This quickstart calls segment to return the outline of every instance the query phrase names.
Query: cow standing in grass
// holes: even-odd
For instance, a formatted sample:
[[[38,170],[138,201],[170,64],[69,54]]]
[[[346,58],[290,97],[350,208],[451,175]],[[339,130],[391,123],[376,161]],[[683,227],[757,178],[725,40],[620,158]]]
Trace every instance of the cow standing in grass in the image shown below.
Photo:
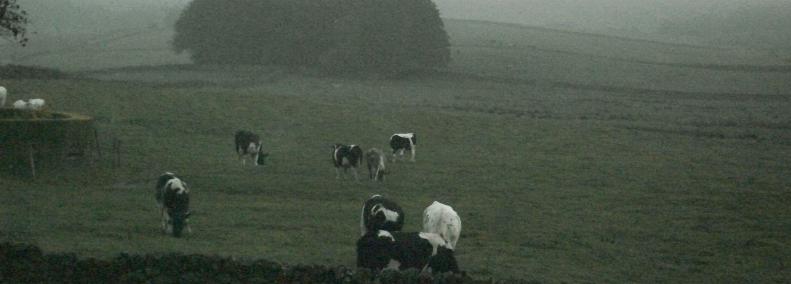
[[[387,173],[385,165],[385,157],[384,153],[380,150],[376,148],[372,148],[365,153],[365,157],[369,174],[369,179],[376,181],[383,181],[386,173]]]
[[[7,91],[5,87],[1,86],[0,87],[0,107],[4,107],[6,102],[7,96]]]
[[[392,135],[390,139],[390,145],[392,149],[393,162],[397,161],[396,156],[397,151],[402,158],[405,150],[411,150],[411,156],[410,161],[415,162],[415,155],[416,137],[415,133],[398,133]]]
[[[187,184],[170,172],[166,172],[159,177],[156,186],[156,200],[161,212],[162,227],[163,233],[167,234],[172,233],[174,237],[181,237],[182,231],[186,228],[187,232],[191,232],[188,223],[188,219],[190,215],[189,204],[189,191]]]
[[[404,213],[401,207],[396,203],[377,194],[372,196],[364,202],[362,209],[360,223],[361,231],[361,235],[364,235],[369,232],[374,232],[380,230],[384,230],[392,232],[399,231],[401,230],[404,224]]]
[[[435,233],[441,236],[447,243],[448,247],[455,249],[460,235],[461,227],[461,221],[459,215],[454,211],[452,207],[435,201],[423,211],[423,232],[430,233]]]
[[[384,269],[404,270],[411,268],[437,273],[451,272],[458,273],[459,269],[453,251],[439,235],[431,233],[403,232],[391,232],[380,230],[366,233],[356,242],[357,258],[357,266],[378,271]]]
[[[262,142],[259,136],[249,131],[240,130],[235,133],[235,145],[236,151],[243,165],[247,164],[245,156],[249,156],[255,165],[263,165],[268,154],[263,153]]]
[[[336,172],[336,180],[341,178],[340,170],[342,167],[345,173],[351,167],[355,180],[359,181],[359,177],[357,171],[357,167],[362,164],[363,154],[362,149],[357,145],[351,145],[335,144],[331,147],[333,148],[332,157]]]

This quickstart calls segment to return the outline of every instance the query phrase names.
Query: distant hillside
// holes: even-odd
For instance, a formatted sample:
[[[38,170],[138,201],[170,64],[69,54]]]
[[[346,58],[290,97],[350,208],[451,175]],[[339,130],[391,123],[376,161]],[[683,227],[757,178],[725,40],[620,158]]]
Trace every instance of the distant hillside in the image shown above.
[[[791,2],[760,2],[756,1],[748,4],[744,4],[737,9],[724,14],[705,14],[697,17],[663,23],[662,33],[706,38],[713,44],[728,45],[732,46],[736,45],[769,48],[780,48],[791,49]]]
[[[788,65],[791,61],[791,52],[694,45],[557,29],[545,27],[471,20],[445,19],[444,21],[452,45],[456,51],[452,56],[455,66],[493,66],[497,64],[504,66],[518,65],[528,59],[546,61],[553,66],[563,64],[586,65],[581,63],[594,59],[600,62],[636,64],[650,64],[683,67],[709,67],[722,70],[734,69],[751,70],[761,70],[750,66],[773,65]],[[64,33],[56,35],[38,34],[31,38],[29,45],[25,48],[8,44],[2,45],[3,51],[0,55],[0,64],[35,65],[57,68],[68,71],[105,69],[129,66],[178,64],[190,63],[188,55],[173,53],[170,43],[173,33],[171,26],[143,26],[104,31],[103,33],[81,34]],[[478,58],[486,61],[478,63]]]
[[[467,0],[435,0],[443,16],[447,18],[469,19],[513,23],[637,38],[685,43],[704,44],[713,44],[727,46],[753,46],[756,41],[764,46],[791,45],[789,29],[791,16],[791,1],[783,0],[698,0],[694,1],[682,0],[602,0],[590,1],[568,0],[505,0],[489,1]]]

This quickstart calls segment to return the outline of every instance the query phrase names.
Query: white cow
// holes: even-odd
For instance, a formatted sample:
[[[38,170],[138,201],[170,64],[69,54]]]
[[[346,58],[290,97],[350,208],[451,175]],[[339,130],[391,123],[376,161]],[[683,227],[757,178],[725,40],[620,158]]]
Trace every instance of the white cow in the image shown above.
[[[30,99],[28,103],[28,108],[32,110],[41,110],[43,109],[45,104],[45,100],[43,99]]]
[[[30,99],[29,101],[19,100],[18,100],[13,103],[13,108],[17,109],[40,110],[44,108],[45,104],[45,100],[43,99]]]
[[[0,107],[4,107],[6,102],[7,96],[7,90],[5,87],[1,86],[0,87]]]
[[[423,232],[430,233],[434,233],[440,235],[447,243],[451,249],[455,249],[460,235],[461,227],[461,221],[457,213],[449,206],[436,201],[435,201],[423,211]]]
[[[16,109],[26,109],[28,108],[28,104],[26,101],[22,100],[18,100],[13,103],[13,108]]]

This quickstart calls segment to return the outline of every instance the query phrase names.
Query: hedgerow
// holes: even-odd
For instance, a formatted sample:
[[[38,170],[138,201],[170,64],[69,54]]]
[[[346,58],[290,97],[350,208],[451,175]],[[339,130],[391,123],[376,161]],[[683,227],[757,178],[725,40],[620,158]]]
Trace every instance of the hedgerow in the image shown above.
[[[342,266],[332,267],[313,265],[284,265],[266,260],[242,260],[226,257],[191,254],[136,255],[123,253],[109,260],[93,258],[81,258],[73,253],[44,254],[39,247],[26,244],[0,243],[0,283],[384,283],[492,283],[493,281],[474,280],[465,274],[433,274],[412,269],[404,271],[386,271],[377,274],[367,269],[352,269]]]

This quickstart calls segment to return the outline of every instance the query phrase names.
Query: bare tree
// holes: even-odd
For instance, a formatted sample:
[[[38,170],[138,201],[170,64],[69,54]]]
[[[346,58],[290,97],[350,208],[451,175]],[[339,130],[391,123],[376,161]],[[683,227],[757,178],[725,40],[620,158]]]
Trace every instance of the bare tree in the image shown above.
[[[16,0],[0,0],[0,37],[16,41],[24,46],[28,40],[26,36],[26,26],[28,22],[27,13],[21,9]]]

